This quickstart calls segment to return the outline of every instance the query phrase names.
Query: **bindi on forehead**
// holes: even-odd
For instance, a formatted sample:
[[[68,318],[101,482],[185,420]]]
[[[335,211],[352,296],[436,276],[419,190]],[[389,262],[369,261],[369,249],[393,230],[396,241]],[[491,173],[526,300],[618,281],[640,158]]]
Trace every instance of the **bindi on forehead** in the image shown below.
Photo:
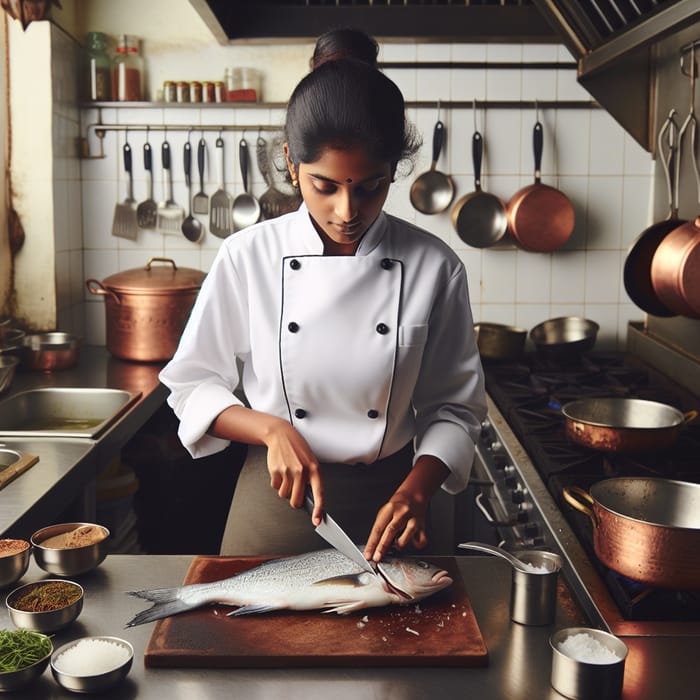
[[[351,184],[353,182],[352,178],[346,178],[346,182],[347,184]]]

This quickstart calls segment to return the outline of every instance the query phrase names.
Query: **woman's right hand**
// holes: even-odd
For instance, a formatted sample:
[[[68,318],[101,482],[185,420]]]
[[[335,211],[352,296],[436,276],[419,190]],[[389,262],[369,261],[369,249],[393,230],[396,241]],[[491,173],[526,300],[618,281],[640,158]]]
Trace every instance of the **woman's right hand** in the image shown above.
[[[290,423],[282,418],[235,404],[227,408],[219,414],[210,427],[208,432],[214,436],[246,443],[264,445],[268,448],[267,461],[271,487],[278,491],[279,496],[289,500],[292,507],[301,508],[304,503],[306,484],[311,487],[315,503],[312,519],[315,526],[321,523],[323,515],[323,488],[319,464],[313,452],[304,438]]]
[[[323,488],[319,463],[305,439],[292,425],[283,419],[278,419],[269,429],[263,440],[268,449],[267,462],[271,487],[276,490],[281,498],[289,499],[291,507],[301,508],[304,503],[306,485],[309,484],[313,493],[314,507],[312,521],[315,527],[321,523],[323,515]]]

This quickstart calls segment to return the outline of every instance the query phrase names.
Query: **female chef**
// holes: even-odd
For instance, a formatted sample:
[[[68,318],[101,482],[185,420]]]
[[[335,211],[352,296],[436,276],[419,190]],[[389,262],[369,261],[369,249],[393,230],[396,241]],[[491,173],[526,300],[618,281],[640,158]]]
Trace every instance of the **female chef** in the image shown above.
[[[210,455],[236,440],[250,445],[235,491],[221,547],[222,554],[248,555],[301,553],[327,546],[312,529],[326,510],[364,549],[367,558],[379,561],[391,547],[426,546],[426,514],[430,498],[439,487],[453,494],[466,486],[485,409],[484,381],[474,336],[465,269],[456,254],[437,237],[382,210],[399,164],[414,154],[418,145],[406,120],[403,96],[395,84],[369,63],[342,56],[323,62],[300,81],[290,98],[286,119],[285,152],[292,181],[304,200],[298,211],[247,228],[225,239],[205,280],[175,355],[159,376],[170,391],[168,401],[180,420],[179,438],[194,457]],[[301,508],[308,484],[316,500],[312,520]]]

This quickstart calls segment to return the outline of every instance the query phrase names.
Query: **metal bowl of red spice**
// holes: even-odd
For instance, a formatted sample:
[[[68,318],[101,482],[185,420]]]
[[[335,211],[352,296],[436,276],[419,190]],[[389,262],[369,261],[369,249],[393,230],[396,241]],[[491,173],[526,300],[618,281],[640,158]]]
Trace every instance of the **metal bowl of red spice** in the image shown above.
[[[14,584],[23,576],[27,569],[29,564],[31,552],[31,546],[28,541],[19,539],[0,539],[0,587],[6,587]]]
[[[76,522],[53,525],[39,530],[32,535],[31,542],[36,563],[43,569],[51,574],[61,576],[78,576],[95,568],[107,557],[109,530],[103,526],[90,523]]]
[[[6,605],[11,620],[16,627],[40,632],[45,634],[55,632],[66,627],[76,620],[82,610],[84,593],[82,587],[75,582],[59,579],[43,579],[45,580],[24,585],[12,591],[6,598]]]

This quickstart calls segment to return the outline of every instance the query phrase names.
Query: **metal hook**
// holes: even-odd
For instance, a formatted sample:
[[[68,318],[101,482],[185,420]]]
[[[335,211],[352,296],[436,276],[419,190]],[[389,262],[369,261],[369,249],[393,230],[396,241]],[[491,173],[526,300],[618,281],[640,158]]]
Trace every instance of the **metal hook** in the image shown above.
[[[477,112],[476,114],[477,107],[477,103],[476,98],[473,98],[473,116],[474,128],[474,132],[478,132],[477,117]]]
[[[539,104],[537,99],[536,98],[534,102],[535,108],[535,112],[536,122],[538,122],[540,121],[539,116]]]
[[[146,137],[145,141],[147,145],[149,143],[149,139],[150,125],[146,125]]]
[[[700,40],[696,40],[690,44],[685,46],[681,48],[680,53],[680,68],[683,75],[690,77],[691,73],[696,71],[694,60],[694,55],[696,47],[700,46]],[[688,52],[692,52],[693,56],[692,57],[693,64],[690,71],[686,70],[685,61],[685,57]]]
[[[192,131],[193,131],[193,127],[189,127],[188,131],[187,132],[187,143],[190,143],[190,139]]]
[[[440,118],[441,102],[439,98],[437,101],[437,116],[436,120],[440,122]]]

